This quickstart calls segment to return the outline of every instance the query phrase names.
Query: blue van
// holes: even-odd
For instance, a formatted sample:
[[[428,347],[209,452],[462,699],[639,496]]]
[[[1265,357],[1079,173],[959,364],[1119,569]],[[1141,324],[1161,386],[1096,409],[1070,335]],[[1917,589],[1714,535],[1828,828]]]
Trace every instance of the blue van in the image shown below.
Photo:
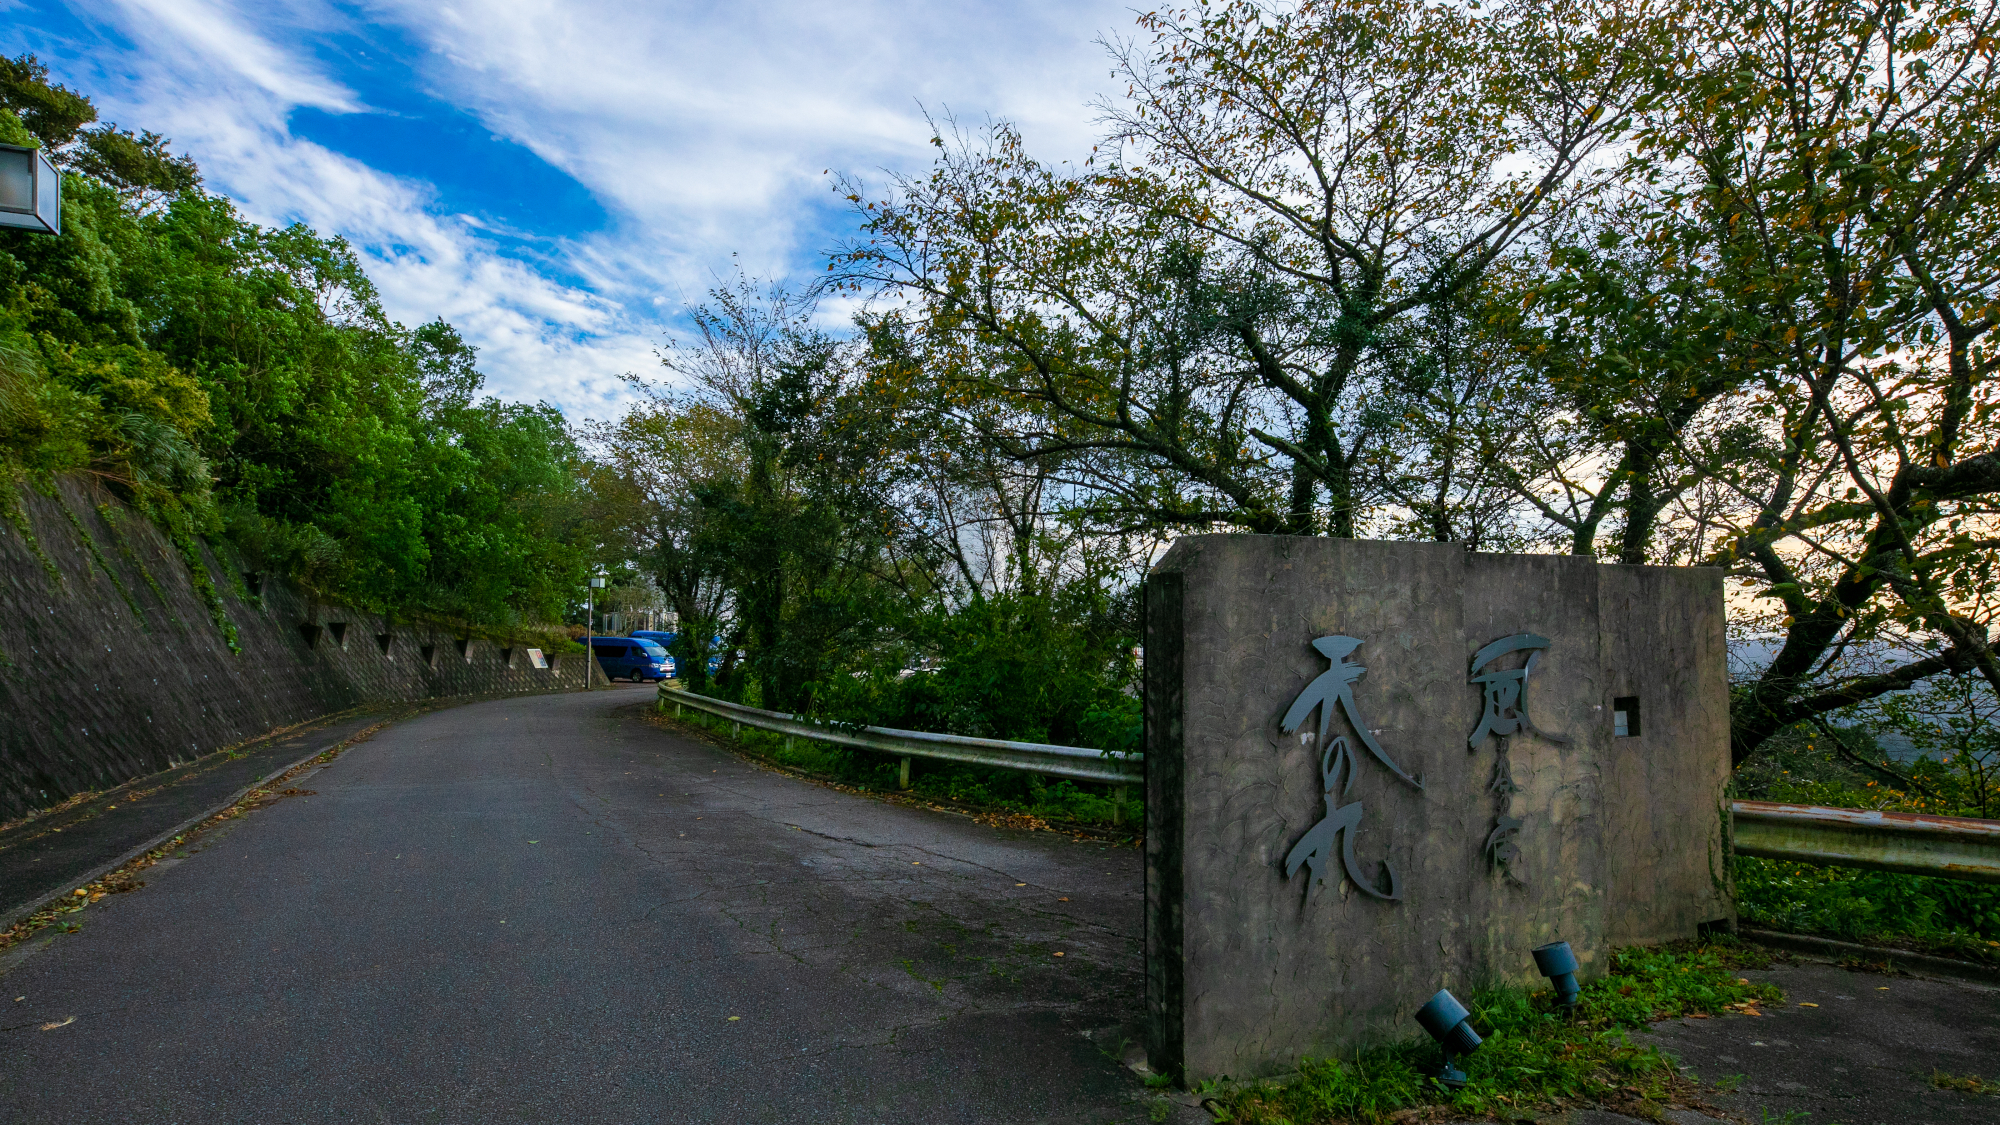
[[[641,630],[632,632],[631,637],[650,640],[658,644],[664,649],[670,649],[678,634],[674,632]],[[724,639],[718,634],[711,639],[711,655],[708,662],[710,675],[715,674],[721,666],[722,657],[719,651]],[[678,670],[676,663],[670,658],[668,664],[669,670],[677,674]]]
[[[677,636],[676,632],[648,630],[635,630],[630,635],[633,639],[650,641],[656,644],[664,651],[670,651],[672,645]],[[670,655],[666,661],[670,676],[676,674],[679,669]]]
[[[609,680],[625,677],[634,682],[665,680],[671,675],[671,666],[666,651],[655,641],[642,638],[612,637],[596,637],[591,642],[592,652]]]

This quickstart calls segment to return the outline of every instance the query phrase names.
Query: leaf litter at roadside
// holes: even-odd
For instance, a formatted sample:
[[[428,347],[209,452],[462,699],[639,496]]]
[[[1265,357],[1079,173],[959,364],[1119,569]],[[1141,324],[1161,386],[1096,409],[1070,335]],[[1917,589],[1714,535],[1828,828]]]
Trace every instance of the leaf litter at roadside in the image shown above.
[[[209,833],[256,810],[289,798],[316,795],[314,791],[286,784],[306,773],[331,762],[349,747],[367,739],[395,721],[385,719],[363,729],[327,750],[246,792],[228,808],[206,817],[193,827],[102,876],[53,899],[0,933],[0,953],[7,952],[44,930],[52,928],[54,933],[75,933],[83,929],[78,914],[109,895],[135,891],[147,885],[139,874],[204,839]]]

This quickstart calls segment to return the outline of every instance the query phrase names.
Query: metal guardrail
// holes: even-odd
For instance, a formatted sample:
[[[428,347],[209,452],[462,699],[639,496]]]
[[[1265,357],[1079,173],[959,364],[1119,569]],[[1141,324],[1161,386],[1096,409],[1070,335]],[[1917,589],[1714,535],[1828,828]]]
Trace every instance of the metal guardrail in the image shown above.
[[[905,759],[903,782],[908,785],[908,758],[919,757],[1028,771],[1039,774],[1120,785],[1144,782],[1143,755],[1055,745],[1008,741],[874,727],[842,728],[819,726],[784,713],[763,710],[667,687],[663,682],[659,689],[660,702],[704,712],[738,724],[797,737],[876,751]]]
[[[1733,801],[1731,807],[1735,853],[1754,857],[2000,883],[2000,821],[1753,801]],[[908,785],[908,759],[918,757],[961,762],[1113,784],[1141,783],[1144,776],[1144,755],[871,727],[844,729],[814,725],[792,716],[694,694],[660,685],[660,702],[701,711],[743,726],[894,755],[904,759],[903,784]]]
[[[1731,804],[1735,850],[1739,855],[1952,878],[2000,884],[2000,821],[1753,801],[1736,801]]]

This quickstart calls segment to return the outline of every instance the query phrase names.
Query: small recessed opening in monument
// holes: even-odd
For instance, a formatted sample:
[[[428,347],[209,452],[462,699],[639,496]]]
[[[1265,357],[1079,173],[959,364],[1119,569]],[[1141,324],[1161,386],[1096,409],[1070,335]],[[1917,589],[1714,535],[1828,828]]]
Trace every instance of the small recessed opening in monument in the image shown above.
[[[1640,700],[1635,696],[1614,698],[1614,735],[1620,737],[1635,737],[1641,735]]]

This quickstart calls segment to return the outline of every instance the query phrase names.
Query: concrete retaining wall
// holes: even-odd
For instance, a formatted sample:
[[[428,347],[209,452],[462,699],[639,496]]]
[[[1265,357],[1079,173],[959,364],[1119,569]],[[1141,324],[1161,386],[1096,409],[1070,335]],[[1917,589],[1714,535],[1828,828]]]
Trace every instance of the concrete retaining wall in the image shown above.
[[[475,694],[547,692],[581,687],[584,658],[552,659],[550,670],[532,669],[526,650],[309,600],[278,580],[247,577],[229,560],[204,547],[202,556],[242,650],[233,655],[179,552],[157,528],[84,480],[64,479],[51,498],[25,489],[16,495],[31,536],[0,523],[0,821],[80,792],[116,785],[282,727],[360,704]]]
[[[1724,884],[1723,787],[1730,771],[1721,571],[1608,565],[1573,557],[1469,554],[1455,545],[1250,536],[1198,536],[1179,540],[1148,579],[1146,614],[1148,1047],[1155,1069],[1246,1078],[1280,1071],[1306,1056],[1342,1056],[1365,1044],[1420,1034],[1412,1014],[1440,986],[1460,994],[1503,982],[1538,982],[1529,950],[1552,940],[1570,941],[1589,976],[1601,973],[1612,947],[1695,936],[1698,926],[1733,916]],[[1489,701],[1471,660],[1497,639],[1527,635],[1545,643],[1527,679],[1526,714],[1536,728],[1499,739],[1478,736]],[[1314,712],[1288,734],[1281,727],[1298,699],[1359,665],[1366,672],[1350,681],[1354,714]],[[1296,848],[1342,816],[1353,817],[1319,865],[1286,873]],[[1330,800],[1324,771],[1335,739],[1345,740],[1348,766]],[[1616,701],[1638,697],[1633,734],[1615,733]],[[1530,649],[1526,643],[1481,667],[1519,672]]]

